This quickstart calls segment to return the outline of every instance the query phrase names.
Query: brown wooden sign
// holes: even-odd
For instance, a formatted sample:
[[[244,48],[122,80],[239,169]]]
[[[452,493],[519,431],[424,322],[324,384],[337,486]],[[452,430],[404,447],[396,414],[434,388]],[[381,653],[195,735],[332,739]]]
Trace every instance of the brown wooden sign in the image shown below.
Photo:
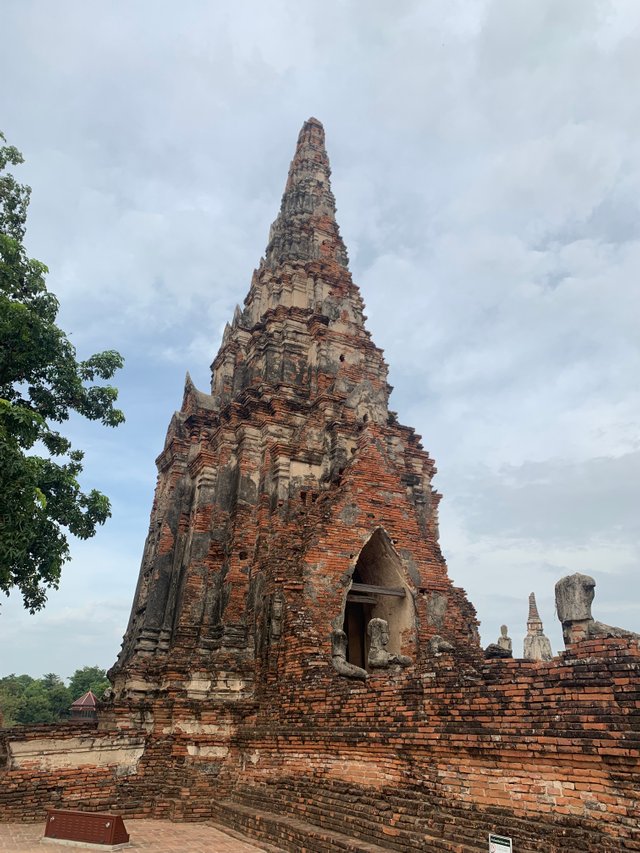
[[[92,813],[74,810],[48,809],[44,838],[53,840],[57,839],[113,846],[125,844],[129,841],[129,835],[126,830],[121,816],[105,813]]]

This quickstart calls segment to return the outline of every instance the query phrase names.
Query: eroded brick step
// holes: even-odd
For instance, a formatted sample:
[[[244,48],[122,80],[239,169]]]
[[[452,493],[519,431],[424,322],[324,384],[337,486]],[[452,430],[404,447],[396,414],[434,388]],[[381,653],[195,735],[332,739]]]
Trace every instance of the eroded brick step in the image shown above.
[[[401,831],[402,837],[395,843],[391,837],[387,839],[381,830],[382,822],[368,818],[367,802],[362,800],[356,805],[327,790],[318,791],[313,799],[282,790],[272,790],[268,788],[236,790],[233,801],[271,813],[274,809],[292,814],[298,818],[325,827],[330,820],[332,826],[344,833],[352,833],[373,843],[385,842],[385,849],[404,851],[413,849],[424,850],[426,841],[436,842],[441,846],[444,841],[448,842],[448,850],[465,852],[478,850],[477,841],[478,836],[477,827],[470,822],[461,820],[452,825],[428,825],[427,818],[420,818],[397,811],[392,829]]]
[[[240,802],[246,807],[260,810],[275,809],[279,812],[285,812],[299,820],[326,830],[331,829],[349,837],[353,834],[362,840],[374,845],[384,842],[386,850],[394,849],[401,850],[424,850],[424,836],[430,833],[415,833],[415,825],[403,830],[402,843],[394,843],[392,835],[386,836],[381,821],[372,820],[361,814],[349,814],[344,812],[344,803],[341,807],[336,803],[328,803],[324,809],[321,804],[317,805],[292,803],[285,801],[257,801],[253,798],[240,797]],[[395,824],[390,831],[400,829],[399,825]]]
[[[380,822],[369,822],[366,815],[379,810],[379,799],[362,794],[355,800],[337,791],[315,787],[312,794],[303,788],[291,790],[281,786],[251,787],[237,789],[234,793],[234,800],[269,811],[287,811],[313,823],[326,825],[328,814],[332,826],[347,834],[354,834],[375,841],[380,839]],[[402,798],[387,794],[385,801],[395,815],[393,827],[402,831],[403,842],[394,849],[405,850],[414,848],[404,840],[408,837],[415,841],[415,849],[423,849],[422,840],[425,836],[448,842],[448,849],[485,850],[484,845],[478,846],[478,829],[477,816],[470,815],[461,809],[450,809],[448,820],[438,819],[438,805],[433,805],[431,814],[418,813],[420,796]],[[526,843],[532,851],[544,830],[510,815],[508,819],[512,830],[517,833],[522,843]],[[411,811],[411,803],[415,803],[418,814]]]
[[[283,848],[280,846],[276,846],[268,841],[264,836],[257,839],[256,834],[251,835],[241,831],[237,828],[229,825],[229,823],[223,823],[218,820],[211,819],[206,821],[206,824],[215,828],[223,832],[228,836],[242,842],[255,845],[259,840],[260,849],[267,853],[283,853]]]
[[[373,812],[380,804],[378,799],[363,795],[354,800],[338,792],[316,787],[313,795],[298,786],[294,791],[282,786],[262,786],[237,789],[233,799],[254,808],[265,806],[264,811],[286,812],[313,824],[329,826],[347,835],[353,834],[372,842],[385,845],[384,849],[397,851],[434,850],[461,853],[475,853],[486,850],[486,844],[478,839],[487,837],[478,828],[477,819],[462,810],[450,810],[448,820],[437,821],[437,806],[433,806],[435,821],[423,814],[411,814],[410,810],[405,811],[408,800],[389,795],[384,799],[395,816],[393,829],[401,831],[396,839],[385,839],[381,832],[381,821],[373,822],[366,819],[367,807]],[[539,849],[540,839],[544,837],[544,828],[509,815],[504,818],[509,825],[512,834],[518,837],[523,850],[532,851]],[[611,840],[576,836],[566,846],[567,850],[593,853],[599,850],[612,851]],[[640,843],[631,839],[620,839],[616,852],[640,850]],[[503,823],[499,815],[493,815],[494,820]],[[418,803],[419,796],[407,798]]]
[[[357,835],[380,839],[380,822],[372,822],[366,818],[367,810],[374,811],[379,807],[379,801],[375,797],[359,796],[356,803],[345,799],[339,792],[316,788],[312,797],[300,790],[292,791],[282,787],[275,790],[268,788],[259,789],[267,810],[278,807],[297,814],[321,825],[327,823],[327,815],[331,815],[332,824],[345,833],[353,832]],[[434,806],[431,820],[426,815],[418,816],[406,810],[407,800],[387,795],[386,802],[395,816],[393,826],[402,832],[402,841],[397,845],[390,844],[391,849],[405,850],[414,849],[424,850],[424,839],[438,838],[441,844],[447,842],[446,850],[485,850],[484,843],[480,845],[477,818],[467,815],[464,810],[450,811],[448,820],[437,820],[438,808]],[[538,830],[528,822],[509,816],[510,827],[528,847],[533,851],[543,833],[543,829]],[[254,803],[256,788],[238,790],[234,795],[239,800]]]
[[[392,837],[380,839],[384,846],[374,842],[352,837],[340,832],[303,821],[298,817],[280,815],[238,802],[227,800],[216,804],[217,819],[227,826],[236,827],[249,836],[275,844],[292,853],[331,853],[338,850],[347,853],[388,853],[393,850],[402,851],[416,850],[427,851],[447,851],[451,853],[477,853],[478,849],[459,842],[446,842],[446,847],[441,839],[423,833],[403,832],[402,837]],[[380,836],[380,824],[372,824],[376,836]]]
[[[255,838],[264,839],[294,853],[330,853],[335,849],[346,853],[388,853],[388,849],[371,843],[351,838],[341,833],[315,826],[295,818],[263,811],[231,801],[220,801],[215,808],[219,820]]]

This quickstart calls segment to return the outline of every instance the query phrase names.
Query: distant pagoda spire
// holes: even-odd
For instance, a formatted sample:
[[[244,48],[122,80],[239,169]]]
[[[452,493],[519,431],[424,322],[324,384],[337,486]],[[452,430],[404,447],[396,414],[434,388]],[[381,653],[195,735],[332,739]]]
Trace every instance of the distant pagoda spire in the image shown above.
[[[550,661],[553,656],[549,639],[545,635],[543,631],[543,624],[539,614],[534,593],[529,594],[529,606],[527,624],[527,635],[524,640],[524,657],[529,660]]]
[[[529,596],[529,608],[527,624],[528,633],[541,633],[543,629],[543,626],[541,618],[539,614],[535,597],[535,593],[531,592]]]
[[[299,135],[296,150],[290,167],[279,214],[271,227],[265,258],[267,265],[274,267],[285,261],[303,262],[321,260],[333,260],[344,267],[348,267],[348,255],[337,225],[335,199],[330,186],[330,167],[325,145],[324,129],[320,121],[313,117],[304,123]]]

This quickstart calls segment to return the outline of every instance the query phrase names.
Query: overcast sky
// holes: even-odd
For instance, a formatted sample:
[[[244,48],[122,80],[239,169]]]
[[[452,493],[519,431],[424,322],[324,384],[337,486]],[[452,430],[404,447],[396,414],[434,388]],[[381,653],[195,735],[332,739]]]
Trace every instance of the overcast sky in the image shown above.
[[[68,431],[86,452],[85,484],[111,496],[114,516],[92,541],[73,545],[73,558],[43,612],[30,617],[14,594],[0,610],[0,673],[69,674],[82,665],[112,665],[126,625],[151,509],[157,455],[172,413],[180,405],[186,369],[204,391],[225,323],[245,296],[277,211],[300,125],[312,114],[324,122],[340,223],[375,342],[385,350],[399,420],[416,428],[439,469],[434,485],[441,493],[441,542],[453,581],[466,589],[479,614],[483,644],[494,642],[504,621],[520,656],[530,591],[534,591],[554,650],[563,647],[552,598],[555,581],[576,570],[596,578],[595,617],[640,632],[640,215],[640,3],[584,0],[442,0],[243,0],[237,3],[4,0],[0,128],[27,158],[18,176],[34,188],[27,237],[29,252],[50,266],[49,287],[61,299],[60,325],[70,333],[81,357],[109,347],[122,351],[127,365],[117,378],[128,423],[115,431],[74,421]]]

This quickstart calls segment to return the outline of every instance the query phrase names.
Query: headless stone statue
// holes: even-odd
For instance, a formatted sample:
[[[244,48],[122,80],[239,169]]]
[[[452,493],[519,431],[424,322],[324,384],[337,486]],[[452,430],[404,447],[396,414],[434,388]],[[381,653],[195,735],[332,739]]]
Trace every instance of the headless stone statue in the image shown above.
[[[617,637],[640,638],[640,634],[604,624],[593,619],[591,611],[591,606],[595,593],[595,579],[580,573],[575,573],[560,580],[555,587],[556,608],[558,616],[562,624],[564,641],[568,645],[584,639],[590,639],[598,637]]]
[[[502,625],[500,631],[501,629],[501,635],[497,641],[497,645],[503,649],[511,653],[512,651],[512,641],[508,634],[508,629],[506,625]]]
[[[347,640],[345,632],[341,630],[334,630],[331,635],[332,645],[332,664],[334,668],[339,674],[347,677],[365,680],[370,676],[364,669],[350,663],[346,660]]]
[[[397,664],[404,667],[411,664],[411,659],[406,656],[393,654],[387,651],[386,647],[389,641],[389,633],[388,624],[385,619],[378,618],[374,618],[369,621],[367,628],[367,633],[370,640],[370,646],[368,656],[368,665],[373,668],[384,668],[394,664]]]

